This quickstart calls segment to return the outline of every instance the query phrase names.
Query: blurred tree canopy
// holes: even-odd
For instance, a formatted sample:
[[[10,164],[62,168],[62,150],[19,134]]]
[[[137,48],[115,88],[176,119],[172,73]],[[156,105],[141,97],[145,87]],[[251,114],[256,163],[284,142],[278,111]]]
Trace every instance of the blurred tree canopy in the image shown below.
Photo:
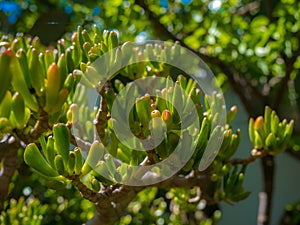
[[[72,32],[80,25],[90,31],[93,24],[101,29],[116,30],[121,43],[129,40],[142,43],[148,40],[162,40],[174,42],[178,41],[182,46],[189,49],[199,56],[208,64],[215,74],[224,92],[230,87],[240,99],[247,112],[249,117],[256,117],[262,114],[266,105],[275,110],[281,118],[295,119],[295,127],[292,140],[286,153],[300,160],[300,77],[299,73],[300,63],[300,2],[293,0],[259,0],[255,1],[241,0],[146,0],[105,0],[101,1],[65,0],[54,0],[40,1],[36,0],[12,1],[0,1],[0,29],[2,33],[15,35],[19,32],[34,36],[38,36],[44,45],[54,45],[61,37],[70,38]],[[92,218],[95,210],[90,202],[81,198],[72,185],[60,188],[54,183],[38,176],[23,164],[13,178],[10,196],[21,199],[17,202],[12,200],[5,205],[11,209],[6,213],[16,218],[21,216],[12,211],[12,207],[18,208],[21,212],[25,202],[22,196],[36,196],[44,207],[38,209],[36,200],[26,199],[27,209],[38,210],[39,214],[44,214],[44,218],[37,219],[37,224],[42,220],[44,224],[67,224],[70,220],[77,224],[82,223]],[[217,205],[205,208],[208,219],[200,223],[198,219],[203,217],[191,213],[203,208],[199,205],[186,204],[187,200],[197,192],[196,188],[188,191],[178,189],[166,190],[153,187],[145,190],[128,206],[128,213],[123,216],[119,224],[166,224],[171,221],[175,224],[216,224],[220,217],[220,213],[217,209]],[[273,156],[266,156],[261,159],[264,177],[264,190],[268,195],[268,216],[271,210],[275,161]],[[282,219],[282,224],[299,224],[299,196],[295,196],[295,203],[291,203],[287,208],[286,216]],[[175,195],[177,200],[170,205],[173,211],[181,211],[185,213],[171,213],[167,207]],[[29,189],[34,185],[38,185],[39,189]],[[55,191],[46,187],[53,187]]]
[[[121,43],[127,40],[143,41],[152,39],[179,41],[184,46],[196,52],[206,63],[217,66],[212,68],[221,82],[231,85],[243,102],[250,115],[257,115],[262,112],[263,107],[267,104],[278,111],[289,108],[287,111],[297,113],[298,101],[295,84],[299,83],[296,76],[299,65],[298,57],[299,53],[299,3],[293,0],[279,1],[223,1],[219,0],[207,1],[97,1],[70,1],[39,1],[30,0],[26,1],[2,1],[0,6],[1,10],[1,30],[7,32],[23,32],[33,35],[38,35],[43,43],[48,44],[57,40],[65,33],[74,31],[79,24],[84,26],[95,24],[102,29],[116,29],[120,33]],[[255,104],[251,103],[252,98],[256,100]],[[290,103],[282,107],[286,102]]]

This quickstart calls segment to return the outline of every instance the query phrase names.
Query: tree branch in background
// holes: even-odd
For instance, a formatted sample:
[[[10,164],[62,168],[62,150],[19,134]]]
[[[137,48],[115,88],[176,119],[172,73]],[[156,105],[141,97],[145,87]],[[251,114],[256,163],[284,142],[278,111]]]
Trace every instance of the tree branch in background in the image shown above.
[[[295,50],[290,58],[288,58],[284,53],[282,59],[283,57],[286,66],[285,67],[285,76],[281,79],[280,84],[279,90],[277,92],[275,97],[274,95],[274,107],[273,105],[274,110],[279,111],[281,104],[283,100],[284,94],[288,89],[288,81],[290,80],[290,76],[292,72],[294,69],[294,64],[297,59],[300,55],[300,46],[296,51]]]
[[[265,0],[263,1],[265,8],[266,14],[268,18],[271,22],[274,21],[273,12],[273,5],[271,0]]]
[[[255,116],[259,114],[261,110],[258,109],[257,104],[254,106],[249,103],[251,99],[262,100],[261,96],[257,96],[259,92],[243,78],[239,74],[235,69],[234,65],[228,65],[221,60],[217,57],[213,57],[199,52],[186,45],[183,40],[178,38],[172,33],[160,22],[158,17],[151,11],[145,1],[136,0],[136,4],[143,8],[148,16],[149,20],[152,24],[154,28],[153,30],[166,39],[170,39],[174,41],[178,41],[182,46],[188,49],[194,53],[206,62],[206,63],[211,64],[216,66],[226,75],[231,86],[235,92],[241,100],[249,115]],[[250,94],[250,98],[246,96]]]
[[[253,149],[250,156],[248,158],[240,159],[233,159],[228,162],[232,164],[233,165],[246,165],[253,162],[258,159],[261,158],[265,157],[268,153],[266,150],[260,151],[255,150],[257,149]]]
[[[265,212],[264,219],[262,225],[269,225],[271,222],[271,214],[272,206],[274,181],[275,169],[275,164],[274,157],[269,155],[268,155],[264,157],[263,157],[261,161],[263,170],[264,190],[265,195],[266,193],[266,203],[264,204],[265,208],[263,211]]]
[[[260,192],[259,195],[259,203],[258,212],[257,221],[257,225],[264,225],[266,220],[267,220],[266,215],[267,204],[268,198],[267,194],[264,192]]]
[[[251,2],[247,4],[246,5],[239,8],[238,8],[234,14],[239,15],[244,15],[242,16],[249,14],[255,10],[259,9],[260,5],[260,2],[256,1],[252,2]]]

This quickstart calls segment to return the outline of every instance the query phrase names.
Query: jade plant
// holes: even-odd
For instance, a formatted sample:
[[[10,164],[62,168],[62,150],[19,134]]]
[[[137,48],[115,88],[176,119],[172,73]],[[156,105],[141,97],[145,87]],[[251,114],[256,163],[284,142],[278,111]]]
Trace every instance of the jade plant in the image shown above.
[[[149,214],[148,221],[142,218],[139,220],[150,224],[162,218],[170,224],[185,223],[175,209],[185,213],[202,211],[201,216],[195,216],[195,220],[202,224],[216,224],[220,217],[218,209],[209,213],[208,207],[222,201],[231,204],[244,200],[251,193],[243,188],[247,165],[258,159],[269,155],[274,156],[286,150],[290,142],[294,124],[293,120],[280,119],[274,110],[267,106],[263,115],[249,119],[249,135],[253,148],[249,153],[249,157],[237,159],[233,158],[243,137],[240,129],[233,129],[231,124],[237,113],[237,107],[232,105],[226,113],[222,94],[217,92],[206,93],[192,75],[173,66],[180,63],[175,57],[186,54],[177,43],[149,43],[142,47],[130,42],[120,44],[116,31],[102,31],[96,26],[88,31],[79,26],[69,39],[60,39],[54,46],[46,47],[42,45],[37,37],[31,38],[24,35],[10,36],[1,36],[0,69],[0,153],[2,172],[1,177],[0,196],[1,224],[11,224],[14,219],[25,225],[27,220],[39,224],[43,214],[47,214],[48,207],[37,208],[37,200],[27,203],[28,212],[21,207],[25,204],[22,198],[18,203],[5,201],[11,190],[10,184],[17,169],[20,165],[29,169],[45,180],[54,184],[48,188],[57,189],[75,187],[82,198],[91,202],[94,206],[94,215],[86,220],[85,224],[128,224],[139,218],[131,215],[141,210]],[[98,95],[94,102],[90,102],[89,87]],[[158,88],[152,93],[140,89],[153,86],[155,82]],[[168,205],[157,196],[167,196]],[[162,167],[157,166],[171,159],[172,163],[166,164]],[[206,155],[208,146],[213,150],[210,155]],[[141,80],[140,86],[134,84],[135,80]],[[212,145],[210,140],[216,140],[217,145]],[[11,212],[15,206],[19,213]],[[168,59],[171,65],[162,61]],[[170,216],[163,214],[169,210]],[[187,60],[183,64],[192,63]],[[207,163],[203,167],[202,160]],[[161,59],[156,61],[152,57]]]

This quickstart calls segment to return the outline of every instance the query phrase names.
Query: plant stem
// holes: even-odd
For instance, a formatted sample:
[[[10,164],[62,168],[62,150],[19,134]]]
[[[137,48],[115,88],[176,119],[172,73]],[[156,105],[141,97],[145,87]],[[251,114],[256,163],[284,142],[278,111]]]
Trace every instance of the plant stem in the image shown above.
[[[262,164],[264,185],[264,191],[266,195],[266,201],[264,205],[265,206],[265,210],[264,208],[263,211],[265,214],[264,216],[261,215],[262,218],[264,218],[263,222],[260,224],[265,225],[269,225],[271,221],[272,200],[273,194],[274,179],[275,169],[275,164],[274,157],[269,155],[263,157],[261,161]]]

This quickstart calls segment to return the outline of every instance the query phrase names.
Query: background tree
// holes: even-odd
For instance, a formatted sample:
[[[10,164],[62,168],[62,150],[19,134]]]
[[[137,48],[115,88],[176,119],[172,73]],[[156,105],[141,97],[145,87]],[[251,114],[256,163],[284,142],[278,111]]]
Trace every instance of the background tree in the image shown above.
[[[48,61],[42,70],[48,80],[49,67],[53,61],[59,65],[59,59],[64,52],[67,57],[68,50],[72,45],[81,49],[80,57],[83,62],[93,61],[90,57],[85,58],[81,43],[73,43],[55,42],[66,32],[65,40],[70,40],[70,33],[80,24],[88,29],[92,23],[103,29],[118,29],[121,44],[128,40],[143,41],[149,39],[155,39],[176,41],[202,58],[213,70],[223,89],[232,88],[241,100],[250,117],[255,118],[263,113],[264,107],[268,104],[281,118],[295,119],[295,128],[293,134],[293,141],[289,143],[287,152],[299,159],[299,96],[299,78],[298,74],[299,62],[299,4],[295,1],[263,1],[245,2],[229,1],[223,2],[214,0],[210,2],[202,1],[111,1],[105,2],[85,1],[83,6],[82,1],[29,1],[1,2],[1,25],[3,31],[14,33],[18,31],[40,36],[41,43],[58,47],[59,53]],[[6,208],[2,218],[16,218],[10,209],[15,203],[21,209],[25,201],[21,199],[16,203],[11,202],[10,206],[4,201],[8,192],[9,182],[12,178],[15,187],[10,189],[10,195],[17,198],[29,191],[27,195],[33,196],[48,205],[44,222],[57,220],[62,222],[68,219],[86,221],[92,216],[83,209],[93,208],[91,204],[61,188],[56,200],[52,190],[45,185],[48,181],[36,175],[23,163],[17,161],[22,158],[23,151],[18,150],[35,141],[42,150],[40,135],[46,135],[46,143],[54,124],[60,122],[66,123],[67,119],[65,115],[68,107],[64,108],[56,118],[51,118],[51,114],[45,110],[35,110],[33,106],[28,105],[28,101],[12,77],[12,85],[9,89],[13,99],[20,99],[15,92],[20,92],[25,100],[25,105],[30,111],[31,119],[21,126],[6,130],[5,120],[1,121],[4,128],[0,154],[3,159],[1,181],[2,185],[1,194],[2,209]],[[191,177],[184,180],[179,179],[160,184],[161,186],[146,189],[138,195],[128,207],[128,214],[122,218],[120,223],[138,223],[139,220],[160,223],[161,219],[190,224],[195,223],[199,218],[195,214],[199,202],[186,204],[187,200],[197,196],[197,189],[173,189],[177,186],[181,187],[187,184],[195,186]],[[6,60],[16,64],[15,53],[18,60],[22,60],[22,47],[28,58],[30,45],[46,55],[45,48],[35,39],[21,44],[22,36],[17,37],[15,42],[9,37],[2,36],[2,59],[1,69],[7,73],[10,69],[4,67]],[[274,155],[264,152],[260,155],[264,177],[264,191],[267,195],[266,216],[265,224],[269,223],[272,201],[274,169]],[[214,224],[217,220],[219,211],[215,211],[216,206],[203,209]],[[229,161],[231,165],[246,164],[256,159],[253,155],[247,160],[221,160],[224,167]],[[67,66],[67,72],[72,74],[74,69],[83,69],[72,54],[73,66]],[[125,200],[124,207],[141,190],[123,189],[127,193],[135,193]],[[37,190],[28,190],[33,183],[42,187]],[[29,87],[30,93],[39,93],[38,88]],[[72,177],[73,182],[82,193],[86,193]],[[91,42],[93,45],[95,32],[90,32]],[[30,135],[26,134],[24,127],[31,127]],[[297,224],[297,215],[289,220]],[[35,201],[28,203],[28,209],[36,204]],[[6,88],[2,99],[10,99],[6,93]],[[69,95],[67,105],[71,105],[72,99]],[[75,189],[72,185],[66,184],[67,189]],[[292,211],[297,210],[297,206],[288,208]],[[213,196],[217,202],[224,199]],[[55,31],[50,39],[50,30]],[[225,175],[215,172],[224,179]],[[180,213],[175,212],[176,207],[180,209]],[[80,219],[75,216],[82,212]],[[71,203],[80,201],[82,205]],[[206,193],[211,197],[215,193]],[[201,186],[196,179],[196,186]],[[108,203],[114,200],[107,198]],[[77,36],[83,31],[78,30]],[[35,214],[42,214],[45,209],[40,212]],[[51,205],[61,206],[56,208]],[[17,167],[19,172],[15,173]]]

